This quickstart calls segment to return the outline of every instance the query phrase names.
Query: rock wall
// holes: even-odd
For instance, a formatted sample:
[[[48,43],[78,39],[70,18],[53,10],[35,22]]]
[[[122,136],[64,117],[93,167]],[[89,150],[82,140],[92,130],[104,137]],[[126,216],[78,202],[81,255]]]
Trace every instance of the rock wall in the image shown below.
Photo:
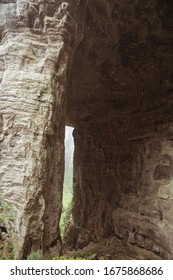
[[[163,258],[172,258],[173,252],[172,235],[172,182],[173,170],[172,147],[172,107],[173,103],[172,92],[172,21],[172,2],[157,0],[145,1],[137,0],[132,3],[128,1],[76,0],[0,0],[0,196],[0,227],[4,228],[14,243],[15,257],[24,258],[30,251],[39,249],[45,253],[56,254],[61,250],[61,240],[58,227],[61,212],[64,165],[64,129],[65,123],[75,127],[75,133],[73,222],[66,235],[66,242],[73,248],[86,246],[91,240],[95,240],[112,235],[116,235],[123,240],[142,247],[159,254]]]
[[[11,219],[8,213],[1,221],[1,226],[5,227],[10,234],[13,241],[15,252],[15,257],[20,258],[26,257],[33,250],[39,250],[52,254],[61,250],[61,240],[58,228],[61,211],[62,190],[64,167],[64,135],[65,117],[66,91],[74,50],[80,40],[82,32],[82,18],[85,12],[85,0],[83,4],[83,11],[78,1],[46,1],[9,0],[0,2],[0,121],[0,178],[1,212],[4,212],[5,202],[11,209]]]
[[[144,1],[95,0],[88,2],[86,21],[84,36],[75,53],[75,61],[70,80],[67,119],[75,127],[74,136],[75,141],[73,219],[72,224],[67,230],[65,238],[66,244],[73,248],[82,248],[92,240],[99,240],[104,237],[116,235],[124,241],[147,249],[157,254],[162,258],[173,258],[172,221],[172,141],[173,69],[172,65],[173,57],[172,47],[173,37],[173,3],[169,1],[152,0]]]
[[[133,244],[151,251],[165,259],[173,258],[173,220],[172,216],[173,200],[173,150],[172,137],[173,135],[172,124],[163,124],[158,125],[145,117],[139,117],[139,115],[135,117],[129,116],[124,116],[94,123],[78,126],[74,132],[75,149],[74,160],[74,190],[73,207],[72,211],[73,215],[73,222],[66,232],[65,240],[67,245],[73,248],[82,248],[87,245],[90,241],[97,241],[108,236],[118,236],[123,242],[127,242]]]

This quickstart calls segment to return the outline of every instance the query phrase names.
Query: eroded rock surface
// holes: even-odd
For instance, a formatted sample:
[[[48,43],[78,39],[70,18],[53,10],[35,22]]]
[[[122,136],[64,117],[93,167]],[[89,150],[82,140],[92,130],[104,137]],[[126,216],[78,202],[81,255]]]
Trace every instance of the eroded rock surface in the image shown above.
[[[81,37],[82,29],[77,25],[80,19],[80,6],[76,18],[77,8],[73,0],[74,8],[70,5],[72,1],[0,1],[0,30],[1,34],[0,57],[0,158],[0,182],[1,198],[9,202],[13,211],[13,217],[10,221],[6,216],[2,222],[11,233],[16,251],[16,257],[25,257],[32,250],[52,253],[61,251],[61,240],[58,228],[61,206],[64,165],[64,135],[65,117],[66,91],[73,53]]]
[[[66,233],[65,239],[66,245],[72,248],[83,248],[91,241],[96,241],[114,234],[125,242],[147,249],[159,255],[163,258],[172,258],[173,243],[172,240],[172,232],[173,232],[171,211],[172,207],[172,195],[173,191],[172,186],[173,174],[172,157],[173,153],[172,146],[172,141],[166,137],[171,131],[167,125],[155,128],[151,123],[146,123],[141,119],[136,120],[129,116],[129,119],[118,119],[110,120],[109,125],[106,121],[92,125],[82,126],[75,129],[74,136],[75,142],[74,169],[74,180],[73,219],[72,224]],[[160,139],[160,133],[162,133],[162,139]],[[142,130],[138,129],[141,125]]]
[[[173,100],[173,51],[173,4],[169,1],[155,0],[148,1],[90,0],[46,1],[12,0],[1,0],[0,5],[0,162],[0,189],[2,198],[11,208],[13,216],[1,222],[16,242],[15,248],[17,257],[25,257],[32,250],[40,250],[53,254],[61,251],[61,241],[58,226],[61,209],[64,157],[64,129],[65,123],[75,127],[74,185],[73,214],[71,226],[67,230],[65,240],[67,245],[73,248],[82,248],[92,241],[96,241],[115,235],[128,244],[132,244],[157,255],[161,258],[173,258],[172,219],[172,203],[173,155],[172,146],[173,132],[172,128],[173,118],[172,110]]]
[[[74,180],[73,219],[66,233],[65,242],[70,248],[83,248],[91,241],[97,241],[110,235],[114,234],[128,244],[134,244],[157,254],[162,258],[173,258],[172,219],[171,210],[173,206],[172,201],[173,160],[172,139],[173,69],[172,35],[173,23],[172,3],[165,1],[118,1],[101,1],[89,2],[84,37],[76,51],[75,60],[70,81],[68,103],[67,120],[75,125],[74,139],[75,143],[74,168]],[[75,106],[75,110],[70,109],[71,104]]]
[[[86,259],[93,260],[133,260],[137,259],[142,260],[158,260],[162,258],[150,251],[133,244],[127,243],[125,243],[115,236],[111,236],[108,238],[102,239],[98,242],[90,242],[88,246],[84,247],[83,249],[79,249],[71,251],[65,251],[64,254],[69,258],[73,257],[80,258],[82,257]]]

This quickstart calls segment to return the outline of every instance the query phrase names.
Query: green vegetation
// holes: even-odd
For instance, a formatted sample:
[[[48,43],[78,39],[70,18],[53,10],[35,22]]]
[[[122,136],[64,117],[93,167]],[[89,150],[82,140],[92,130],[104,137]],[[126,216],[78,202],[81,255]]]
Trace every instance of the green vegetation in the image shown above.
[[[4,260],[5,259],[3,255],[3,245],[4,244],[0,243],[0,260]]]
[[[27,260],[42,260],[43,257],[41,252],[39,251],[33,251],[27,256]]]
[[[69,174],[65,176],[64,184],[63,199],[63,206],[61,218],[60,222],[60,226],[61,236],[63,236],[64,235],[65,225],[68,223],[71,212],[72,194],[72,174],[69,173]]]
[[[64,235],[66,225],[67,225],[70,218],[71,210],[71,198],[68,199],[68,195],[66,198],[66,201],[68,201],[67,203],[63,202],[63,211],[61,216],[60,225],[61,236],[63,237]]]
[[[52,260],[87,260],[85,258],[79,257],[70,258],[66,256],[57,256],[52,258],[54,259]]]
[[[7,247],[8,255],[8,259],[13,260],[14,258],[14,251],[13,244],[12,243],[8,243]]]
[[[0,260],[6,260],[4,259],[13,260],[14,258],[13,245],[9,242],[8,244],[6,241],[6,243],[1,240],[0,241]]]
[[[1,222],[3,226],[6,220],[9,221],[13,221],[14,219],[14,213],[13,204],[5,199],[4,197],[2,198],[1,196],[0,201],[0,224]],[[2,232],[0,227],[0,260],[9,259],[14,259],[13,246],[10,241],[8,234],[7,233],[7,238],[4,239],[2,236],[3,233]]]
[[[43,256],[41,252],[39,251],[33,251],[27,256],[27,260],[42,260],[43,258]],[[54,260],[87,260],[83,257],[79,256],[74,257],[62,256],[55,256],[51,259]],[[0,252],[1,253],[1,250]],[[0,256],[1,258],[1,255]]]
[[[61,218],[60,225],[61,236],[63,237],[65,228],[65,226],[68,222],[70,217],[72,204],[72,188],[73,168],[73,152],[74,146],[73,148],[72,130],[74,129],[67,127],[66,128],[65,147],[65,173],[64,180],[63,199],[63,206]]]
[[[11,202],[8,201],[3,198],[1,198],[0,201],[0,222],[4,222],[6,219],[9,220],[14,220],[13,206]]]

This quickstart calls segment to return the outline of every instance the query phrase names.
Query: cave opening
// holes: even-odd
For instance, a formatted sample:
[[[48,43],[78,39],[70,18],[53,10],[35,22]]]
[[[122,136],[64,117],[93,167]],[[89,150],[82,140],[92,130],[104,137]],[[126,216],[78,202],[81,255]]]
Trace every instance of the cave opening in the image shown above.
[[[65,161],[64,178],[63,189],[62,208],[62,212],[60,222],[60,230],[62,238],[63,238],[66,225],[68,222],[71,214],[72,202],[73,192],[72,188],[73,184],[73,161],[74,145],[73,136],[72,136],[74,128],[72,127],[66,126],[65,129]]]
[[[64,3],[38,4],[36,8],[26,8],[16,4],[14,9],[4,0],[0,12],[0,37],[2,51],[0,57],[0,190],[8,200],[16,205],[15,218],[9,221],[8,212],[3,226],[7,228],[7,232],[20,244],[15,244],[15,257],[19,258],[29,252],[40,247],[43,253],[53,256],[62,252],[62,235],[65,246],[74,251],[90,249],[90,253],[86,256],[91,259],[136,259],[173,259],[173,220],[172,216],[173,200],[173,91],[172,44],[173,40],[171,4],[166,1],[131,1],[102,0],[88,1],[70,1]],[[68,137],[65,138],[65,177],[64,173],[64,121],[76,128],[73,133],[75,145],[74,160],[72,155],[69,159],[69,146]],[[68,224],[64,236],[64,226]],[[59,233],[59,224],[61,228],[61,237]],[[16,14],[16,9],[21,12]]]

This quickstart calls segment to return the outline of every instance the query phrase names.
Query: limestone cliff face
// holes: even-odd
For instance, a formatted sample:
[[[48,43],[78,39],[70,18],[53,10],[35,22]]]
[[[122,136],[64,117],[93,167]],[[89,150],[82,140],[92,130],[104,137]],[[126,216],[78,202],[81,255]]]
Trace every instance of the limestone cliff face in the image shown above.
[[[10,202],[13,214],[13,220],[6,219],[2,222],[11,233],[16,253],[16,257],[20,258],[27,255],[32,250],[54,251],[60,251],[60,237],[58,227],[61,210],[61,205],[64,165],[64,138],[66,91],[73,53],[81,37],[82,29],[77,25],[84,12],[80,13],[80,5],[78,5],[78,17],[76,17],[77,10],[76,1],[12,1],[0,1],[0,37],[1,41],[0,50],[0,164],[0,187],[1,199]]]
[[[173,34],[173,5],[171,1],[153,0],[146,1],[92,0],[42,0],[0,0],[0,184],[1,204],[8,203],[11,215],[2,220],[0,225],[6,228],[14,242],[16,257],[25,257],[32,250],[40,250],[53,254],[61,251],[61,240],[58,227],[61,210],[62,191],[64,167],[64,129],[65,123],[75,127],[74,137],[75,141],[74,173],[73,224],[67,229],[66,242],[73,248],[86,246],[91,240],[98,240],[111,235],[115,235],[127,242],[154,252],[162,258],[173,258],[172,219],[172,181],[173,175],[172,130],[173,116],[172,112],[173,98],[173,54],[172,50]]]

